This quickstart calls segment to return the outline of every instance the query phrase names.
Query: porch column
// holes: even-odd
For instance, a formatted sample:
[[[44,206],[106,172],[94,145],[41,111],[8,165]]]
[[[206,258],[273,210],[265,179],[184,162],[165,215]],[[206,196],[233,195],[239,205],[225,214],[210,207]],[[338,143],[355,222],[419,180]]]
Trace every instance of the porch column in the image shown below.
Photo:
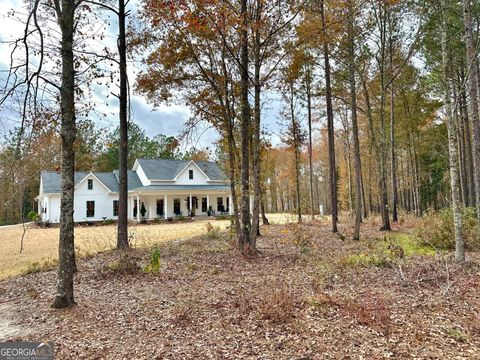
[[[47,199],[46,209],[47,209],[45,216],[46,217],[46,221],[51,221],[50,216],[51,212],[50,201],[50,196],[48,196]]]
[[[193,212],[192,209],[192,194],[190,194],[189,197],[189,204],[190,214],[189,214],[191,218]]]
[[[141,207],[139,194],[137,194],[137,220],[139,223],[140,219],[140,213]]]
[[[168,197],[166,193],[165,192],[164,199],[164,215],[165,221],[168,217],[167,215],[168,211]]]
[[[207,201],[207,214],[210,206],[209,200],[209,196],[207,193],[206,197]]]
[[[235,214],[233,212],[233,210],[232,195],[230,194],[228,198],[229,198],[229,214],[231,215]]]
[[[132,219],[133,217],[133,212],[134,204],[133,195],[129,197],[130,207],[129,219]]]

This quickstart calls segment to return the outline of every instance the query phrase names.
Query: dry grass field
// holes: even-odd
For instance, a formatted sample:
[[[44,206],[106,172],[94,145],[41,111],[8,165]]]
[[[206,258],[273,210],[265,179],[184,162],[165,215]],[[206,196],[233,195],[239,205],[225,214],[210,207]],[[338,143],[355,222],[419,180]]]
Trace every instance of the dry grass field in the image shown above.
[[[50,228],[46,229],[30,226],[25,233],[23,250],[20,254],[20,242],[23,232],[23,226],[0,228],[0,281],[10,277],[44,268],[49,268],[56,264],[58,257],[58,244],[59,228]],[[139,225],[131,226],[129,234],[131,243],[134,247],[147,247],[156,243],[186,239],[206,233],[206,224],[210,221],[213,226],[224,229],[231,223],[227,220],[197,220],[192,222],[185,222]],[[86,226],[78,226],[75,230],[75,244],[77,255],[83,257],[113,248],[116,242],[116,225],[111,225],[90,227]],[[268,214],[271,223],[277,224],[291,222],[295,218],[289,214]]]

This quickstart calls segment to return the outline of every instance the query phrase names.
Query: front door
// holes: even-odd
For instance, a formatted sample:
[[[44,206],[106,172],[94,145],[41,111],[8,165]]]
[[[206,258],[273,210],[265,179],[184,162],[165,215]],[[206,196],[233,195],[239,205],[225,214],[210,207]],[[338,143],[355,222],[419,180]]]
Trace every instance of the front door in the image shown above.
[[[188,209],[189,216],[195,216],[196,212],[196,209],[198,209],[198,201],[197,197],[192,196],[191,200],[192,206],[192,208],[190,208],[190,198],[186,198],[185,200],[187,207],[187,211]]]
[[[164,216],[164,199],[157,199],[156,204],[156,213],[158,217],[163,216]]]
[[[198,209],[198,201],[197,197],[192,197],[192,203],[191,216],[195,216],[196,212],[196,209]]]
[[[174,201],[174,213],[175,215],[179,215],[181,214],[180,205],[180,200],[179,198],[175,198]]]
[[[223,197],[217,197],[217,210],[219,213],[223,213],[224,211],[223,201]]]
[[[134,202],[133,213],[133,217],[135,218],[137,217],[138,207],[137,201],[135,198]]]

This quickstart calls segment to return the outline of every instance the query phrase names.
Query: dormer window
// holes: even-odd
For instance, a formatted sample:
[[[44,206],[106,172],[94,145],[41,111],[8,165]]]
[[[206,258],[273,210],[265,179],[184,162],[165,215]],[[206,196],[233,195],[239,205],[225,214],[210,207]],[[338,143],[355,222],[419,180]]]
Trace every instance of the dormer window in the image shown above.
[[[93,179],[89,179],[87,180],[88,182],[88,190],[93,190]]]
[[[189,170],[189,179],[192,180],[193,178],[193,170]]]

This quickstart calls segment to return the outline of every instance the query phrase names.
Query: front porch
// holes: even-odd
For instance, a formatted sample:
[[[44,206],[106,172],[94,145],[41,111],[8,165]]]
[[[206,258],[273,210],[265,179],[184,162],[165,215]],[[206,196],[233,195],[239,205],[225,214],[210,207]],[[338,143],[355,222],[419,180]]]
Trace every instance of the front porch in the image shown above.
[[[233,214],[232,200],[229,192],[223,191],[221,192],[204,193],[182,192],[137,192],[129,194],[129,200],[128,209],[129,219],[139,221],[143,220],[168,219],[182,217],[192,217],[227,214]]]

